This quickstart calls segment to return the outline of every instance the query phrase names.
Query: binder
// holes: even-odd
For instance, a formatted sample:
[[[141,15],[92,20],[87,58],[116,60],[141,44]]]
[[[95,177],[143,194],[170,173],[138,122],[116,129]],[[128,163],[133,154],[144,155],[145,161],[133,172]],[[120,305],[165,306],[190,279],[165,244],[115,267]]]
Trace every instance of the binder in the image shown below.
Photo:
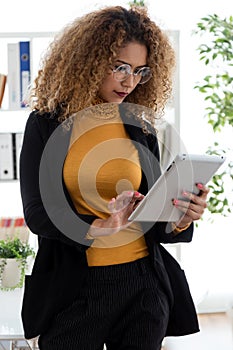
[[[26,98],[28,90],[30,83],[30,75],[31,71],[30,66],[30,41],[21,41],[16,43],[8,43],[8,80],[9,102],[9,108],[13,110],[20,109],[22,107],[26,107],[27,103]]]
[[[9,104],[9,109],[14,110],[16,110],[20,108],[20,72],[19,47],[19,43],[8,43],[8,82]]]
[[[22,146],[23,138],[23,133],[16,133],[15,136],[15,153],[16,157],[15,155],[16,167],[16,179],[19,179],[19,164],[20,154]]]
[[[28,90],[30,83],[30,41],[20,41],[19,44],[20,64],[20,95],[21,107],[26,107],[27,105],[27,98]]]
[[[14,166],[13,153],[13,149],[12,134],[10,133],[1,133],[0,136],[0,180],[10,180],[14,179]]]

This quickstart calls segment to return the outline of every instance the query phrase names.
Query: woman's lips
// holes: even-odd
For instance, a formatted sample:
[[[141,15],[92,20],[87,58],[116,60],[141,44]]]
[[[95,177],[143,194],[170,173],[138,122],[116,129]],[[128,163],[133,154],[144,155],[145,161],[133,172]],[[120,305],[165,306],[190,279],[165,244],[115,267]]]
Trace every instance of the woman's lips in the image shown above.
[[[116,94],[120,97],[125,97],[129,94],[128,93],[115,91]]]

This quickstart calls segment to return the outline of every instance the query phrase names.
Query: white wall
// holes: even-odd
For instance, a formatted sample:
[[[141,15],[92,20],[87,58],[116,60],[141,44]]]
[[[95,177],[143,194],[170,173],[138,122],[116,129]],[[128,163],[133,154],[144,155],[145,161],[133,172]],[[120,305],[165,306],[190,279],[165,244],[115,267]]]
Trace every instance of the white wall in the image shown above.
[[[193,1],[155,0],[148,0],[147,3],[151,16],[166,29],[180,30],[180,81],[181,137],[186,147],[190,152],[197,153],[205,152],[206,148],[216,136],[212,134],[211,130],[204,118],[204,109],[203,98],[193,88],[197,81],[200,81],[205,73],[203,66],[199,63],[196,49],[200,40],[190,34],[200,18],[208,14],[216,13],[222,17],[226,17],[233,14],[233,5],[232,0],[199,0]],[[233,292],[232,271],[233,261],[232,216],[230,219],[216,218],[213,225],[206,221],[202,222],[196,230],[194,241],[188,245],[182,246],[182,254],[183,262],[190,284],[191,289],[198,301],[203,303],[199,304],[200,310],[215,310],[225,308],[229,303],[233,303]],[[81,5],[79,1],[67,0],[63,2],[42,0],[32,7],[31,1],[27,0],[15,1],[13,10],[11,1],[4,1],[4,13],[1,17],[0,26],[0,32],[7,31],[58,31],[68,22],[86,12],[102,5],[120,5],[127,6],[128,1],[115,1],[111,0],[99,1],[85,0],[85,4]],[[230,137],[226,139],[226,145],[232,143]]]

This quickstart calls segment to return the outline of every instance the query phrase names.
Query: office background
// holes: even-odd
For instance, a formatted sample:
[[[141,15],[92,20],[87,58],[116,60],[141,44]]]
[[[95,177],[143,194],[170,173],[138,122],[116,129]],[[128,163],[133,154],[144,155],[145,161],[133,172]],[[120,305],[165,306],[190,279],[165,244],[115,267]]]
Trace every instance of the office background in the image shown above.
[[[229,130],[229,135],[222,140],[220,136],[214,135],[205,118],[203,97],[194,88],[196,82],[201,80],[205,74],[205,68],[199,61],[196,49],[202,40],[196,36],[192,35],[192,31],[196,28],[196,24],[203,16],[216,13],[223,18],[233,14],[233,5],[232,0],[198,0],[191,2],[183,0],[146,0],[150,15],[166,30],[179,30],[180,34],[179,70],[180,88],[180,131],[181,137],[188,151],[192,153],[204,153],[213,139],[220,138],[227,148],[232,142],[231,134],[233,130]],[[190,244],[182,247],[182,262],[186,271],[193,293],[197,294],[197,298],[201,298],[198,307],[201,312],[212,311],[222,311],[233,305],[233,283],[232,279],[233,249],[232,214],[229,218],[215,217],[213,223],[209,223],[206,219],[197,226],[194,241]],[[86,0],[84,5],[78,1],[68,0],[62,2],[42,0],[32,5],[30,0],[15,1],[6,1],[1,5],[2,11],[0,26],[0,32],[7,32],[58,31],[71,20],[93,9],[108,5],[119,5],[128,6],[128,1],[102,0],[94,1]],[[0,207],[3,207],[3,202]]]

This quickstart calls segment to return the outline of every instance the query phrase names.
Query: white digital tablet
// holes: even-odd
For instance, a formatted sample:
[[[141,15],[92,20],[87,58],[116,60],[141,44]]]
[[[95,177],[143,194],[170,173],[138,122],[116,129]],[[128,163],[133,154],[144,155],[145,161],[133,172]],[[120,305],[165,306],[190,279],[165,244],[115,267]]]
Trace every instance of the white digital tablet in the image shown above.
[[[225,157],[212,155],[178,154],[175,158],[155,183],[144,198],[138,205],[129,218],[129,221],[137,221],[141,222],[145,221],[150,222],[162,221],[173,222],[177,221],[183,214],[179,209],[175,208],[171,201],[174,199],[178,199],[187,200],[181,194],[186,191],[198,194],[199,190],[196,186],[197,183],[201,183],[205,185],[210,181],[212,177],[225,160]]]

